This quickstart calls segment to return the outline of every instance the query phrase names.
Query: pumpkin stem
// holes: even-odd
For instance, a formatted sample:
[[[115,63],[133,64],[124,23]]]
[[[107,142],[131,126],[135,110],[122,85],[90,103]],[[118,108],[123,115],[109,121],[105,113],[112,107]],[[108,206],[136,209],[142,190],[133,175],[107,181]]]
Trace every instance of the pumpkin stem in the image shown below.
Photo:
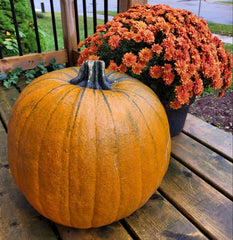
[[[81,65],[78,76],[70,80],[70,83],[82,87],[94,89],[98,89],[107,90],[111,89],[112,81],[106,77],[105,72],[105,65],[104,61],[92,60],[88,60]]]

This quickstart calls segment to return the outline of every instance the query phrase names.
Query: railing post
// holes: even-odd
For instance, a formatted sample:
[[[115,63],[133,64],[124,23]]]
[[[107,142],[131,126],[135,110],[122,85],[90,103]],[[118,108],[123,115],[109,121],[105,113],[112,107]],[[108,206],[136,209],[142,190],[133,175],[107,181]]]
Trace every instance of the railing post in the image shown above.
[[[69,64],[71,66],[73,66],[77,64],[77,55],[78,57],[77,48],[77,38],[75,21],[75,17],[74,0],[60,0],[61,12],[62,21],[63,35],[64,43],[64,47],[67,51]]]
[[[124,12],[128,10],[132,5],[136,4],[140,4],[144,5],[147,4],[148,1],[146,0],[119,0],[119,12]]]

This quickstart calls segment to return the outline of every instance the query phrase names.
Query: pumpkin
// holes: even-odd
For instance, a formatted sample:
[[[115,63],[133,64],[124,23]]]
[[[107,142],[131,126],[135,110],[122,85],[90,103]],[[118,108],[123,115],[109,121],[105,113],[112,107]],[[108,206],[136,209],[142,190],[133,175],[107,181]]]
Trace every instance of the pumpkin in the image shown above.
[[[104,61],[87,61],[80,67],[72,67],[48,73],[34,80],[22,91],[13,108],[8,127],[8,156],[11,172],[18,186],[29,202],[38,212],[47,218],[62,225],[80,228],[98,227],[112,223],[131,214],[146,202],[158,187],[168,167],[171,145],[168,121],[163,107],[153,91],[140,82],[127,75],[105,69]]]

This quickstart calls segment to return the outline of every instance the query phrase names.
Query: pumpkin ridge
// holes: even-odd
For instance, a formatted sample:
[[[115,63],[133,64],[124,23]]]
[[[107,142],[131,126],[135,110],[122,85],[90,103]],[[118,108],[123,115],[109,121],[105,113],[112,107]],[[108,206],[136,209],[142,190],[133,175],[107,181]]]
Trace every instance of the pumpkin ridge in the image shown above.
[[[79,74],[79,70],[78,72],[77,67],[70,67],[70,69],[71,69],[77,74]],[[80,69],[79,67],[78,69]],[[71,78],[72,78],[72,77],[71,76]]]
[[[126,95],[131,102],[136,105],[136,106],[139,110],[142,115],[147,127],[148,127],[148,129],[152,135],[151,130],[145,118],[143,113],[142,112],[140,108],[134,100],[130,98],[130,97],[127,93],[123,92],[121,92],[125,95]],[[166,150],[168,146],[169,146],[170,142],[170,134],[167,134],[167,135],[166,139],[162,140],[164,141],[166,145]],[[156,139],[152,138],[155,149],[157,148],[156,141]],[[159,118],[161,122],[162,123],[163,123],[160,116],[159,117]],[[155,110],[155,112],[157,116],[159,115]],[[160,124],[164,127],[163,125],[165,124]],[[166,143],[167,141],[167,145]],[[150,104],[149,105],[150,107]],[[152,108],[153,110],[153,107]],[[165,116],[165,113],[164,114]],[[164,129],[165,131],[165,128]]]
[[[40,85],[43,81],[47,82],[47,80],[60,80],[60,81],[65,83],[67,84],[62,84],[58,86],[67,86],[69,84],[68,81],[60,79],[48,77],[42,79],[41,80],[39,76],[38,79],[34,80],[31,82],[30,82],[29,86],[31,87],[37,85],[35,84],[39,84]],[[34,90],[29,93],[31,93],[35,90],[36,91],[37,89],[32,89]],[[22,94],[24,91],[25,90],[22,90]],[[19,96],[20,98],[20,95]]]
[[[122,91],[118,91],[120,92],[127,97],[128,101],[129,99],[130,101],[138,110],[141,114],[144,120],[148,130],[150,134],[153,141],[154,143],[154,138],[150,128],[149,127],[149,126],[147,122],[143,113],[137,104],[134,100],[130,98],[130,96],[126,93]]]
[[[59,72],[59,70],[57,72],[55,71],[55,73],[60,75],[60,74],[64,74],[65,76],[69,77],[69,79],[72,79],[72,76],[63,71],[63,69],[62,70],[60,70],[61,72]],[[62,81],[62,79],[59,78],[57,78],[58,79]],[[53,72],[54,73],[54,72]],[[56,79],[56,78],[55,79]],[[64,81],[64,80],[63,80]],[[67,82],[67,81],[66,82]]]
[[[141,95],[136,92],[132,91],[128,89],[121,89],[121,91],[117,90],[117,92],[126,93],[127,92],[132,93],[138,97],[139,97],[145,101],[152,109],[159,119],[161,123],[163,123],[164,120],[162,119],[160,114],[157,114],[159,113],[155,110],[153,105],[145,98]],[[166,130],[164,124],[162,124],[163,129],[164,127],[164,130]],[[168,141],[168,137],[169,139],[168,135],[166,141]],[[125,90],[126,92],[124,92]]]
[[[25,120],[20,133],[19,136],[18,143],[19,143],[18,145],[17,156],[19,156],[19,151],[21,139],[24,129],[25,126],[32,113],[37,107],[39,103],[40,102],[48,95],[53,91],[60,87],[65,86],[67,85],[65,83],[64,85],[60,85],[55,87],[49,91],[44,95],[42,96],[40,100],[38,100],[38,101],[32,109],[30,113]],[[17,167],[17,173],[16,173],[17,175],[19,188],[22,188],[19,186],[21,186],[20,182],[20,178],[18,177],[19,175],[18,173],[19,167]],[[16,165],[18,166],[19,164],[18,160]]]
[[[67,174],[68,183],[67,187],[69,190],[67,191],[70,192],[70,151],[68,151],[68,157],[67,165],[68,165],[66,170]],[[72,122],[72,117],[79,98],[80,96],[80,92],[81,92],[80,90],[76,97],[74,101],[74,103],[70,114],[69,121],[70,122]],[[67,136],[69,136],[69,147],[68,145],[67,149],[70,149],[70,143],[72,134],[71,133],[71,129],[69,124],[68,123],[65,133],[66,131]],[[68,205],[68,218],[67,220],[71,226],[71,216],[70,205]],[[69,192],[67,202],[69,203],[69,199],[70,193]],[[66,141],[65,137],[63,141],[63,146],[65,146],[64,142]],[[63,158],[63,154],[64,155],[63,153],[61,158]],[[77,88],[72,88],[75,89]],[[62,152],[64,152],[63,150]]]
[[[71,133],[73,132],[75,124],[78,114],[80,108],[81,102],[83,98],[84,94],[86,90],[86,88],[82,88],[81,94],[80,92],[77,98],[78,100],[79,98],[78,102],[75,112],[73,119],[71,128],[70,129]],[[74,226],[75,224],[72,223],[72,212],[70,198],[71,193],[70,195],[71,190],[70,185],[71,180],[70,177],[71,176],[70,171],[71,173],[70,164],[70,157],[69,160],[69,181],[68,179],[69,185],[68,184],[69,192],[69,197],[68,195],[69,199],[68,200],[70,220],[70,224]],[[71,147],[71,134],[70,137],[70,144],[69,144]]]
[[[142,159],[141,154],[142,150],[141,152],[141,147],[139,139],[139,133],[138,128],[135,121],[133,119],[131,112],[129,111],[128,115],[130,120],[133,125],[134,126],[137,139],[138,144],[140,149],[140,180],[141,178],[140,194],[139,203],[137,209],[139,208],[141,204],[142,194],[142,182],[143,184],[142,174],[143,170],[142,172]]]
[[[23,125],[22,130],[19,136],[18,152],[17,154],[19,157],[19,152],[21,148],[21,142],[23,141],[21,141],[23,133],[23,131],[31,115],[34,110],[35,109],[37,108],[39,103],[54,90],[55,90],[61,86],[58,86],[54,88],[42,97],[35,105],[28,116],[27,117]],[[20,189],[22,189],[20,181],[21,183],[20,177],[18,177],[18,184]],[[38,197],[38,202],[40,204],[40,208],[42,212],[44,212],[42,204],[41,205],[40,201]],[[38,183],[38,195],[39,197],[39,189],[40,185]],[[18,158],[17,165],[18,167],[19,165],[19,160]],[[16,169],[20,169],[19,167]],[[18,172],[17,174],[19,175]]]
[[[119,73],[117,72],[109,72],[111,73],[107,73],[106,76],[110,78],[111,80],[119,82],[125,79],[128,79],[128,76],[126,76],[118,77]]]
[[[62,70],[57,70],[59,71],[54,71],[51,73],[47,73],[39,77],[35,80],[30,83],[30,86],[32,86],[38,83],[42,84],[41,83],[42,81],[51,80],[59,80],[60,82],[64,82],[68,84],[70,79],[72,79],[72,76],[69,75],[63,72],[58,72]],[[60,79],[62,78],[51,77],[50,75],[54,74],[61,75],[61,73],[67,76],[68,77],[70,78],[66,80]],[[49,75],[48,77],[46,76]]]
[[[134,100],[126,93],[122,91],[117,91],[121,93],[125,96],[126,96],[126,100],[127,98],[129,102],[133,104],[134,108],[135,106],[137,110],[138,110],[142,117],[144,121],[150,136],[155,149],[157,149],[157,145],[155,140],[156,140],[153,136],[152,132],[143,113],[140,108]],[[139,207],[141,207],[145,202],[143,201],[142,203],[142,199],[143,195],[141,191],[141,199],[139,203]],[[142,185],[143,188],[143,181],[141,181]],[[142,168],[142,165],[141,163],[141,167]],[[141,169],[141,171],[143,170]]]
[[[97,197],[96,196],[96,188],[97,184],[96,183],[97,177],[96,170],[97,172],[96,168],[97,169],[96,165],[97,167],[97,158],[96,156],[95,169],[95,186],[94,190],[95,188],[94,197],[94,203],[92,215],[91,219],[90,223],[91,221],[91,226],[93,226],[95,213],[96,201]],[[97,146],[97,125],[95,124],[95,146]],[[97,90],[93,89],[93,94],[95,98],[96,96],[96,91]],[[95,123],[97,122],[97,115],[95,110]],[[95,154],[97,157],[97,147],[95,149]],[[96,105],[97,105],[95,100],[95,108],[96,110]]]
[[[40,161],[41,157],[40,157],[43,150],[41,147],[42,144],[41,144],[47,131],[50,121],[53,115],[57,109],[57,108],[61,102],[71,91],[75,89],[76,88],[73,88],[71,89],[66,92],[65,93],[59,100],[55,106],[55,107],[51,113],[48,118],[46,128],[45,126],[44,133],[40,135],[42,135],[40,144],[39,145],[40,147],[38,153],[38,165],[39,167],[40,165]],[[41,204],[40,195],[40,184],[38,184],[38,200],[39,200],[41,207],[41,208],[46,214],[46,210],[45,212],[43,204]],[[38,183],[40,182],[40,169],[38,166]],[[46,96],[48,96],[47,94]]]
[[[41,84],[42,81],[53,80],[59,80],[57,81],[68,83],[68,80],[64,80],[59,78],[55,78],[48,77],[44,78],[41,80],[40,81]],[[37,83],[39,83],[39,82],[35,82],[36,83],[34,84],[33,84],[34,82],[32,82],[31,86],[32,85],[34,85]],[[66,83],[65,85],[67,85]]]
[[[116,126],[113,116],[111,108],[107,99],[104,93],[104,91],[100,90],[100,91],[102,94],[104,100],[110,113],[114,127],[115,143],[117,150],[116,155],[115,153],[116,157],[114,157],[114,167],[116,170],[117,176],[118,176],[119,193],[120,191],[119,196],[119,204],[118,208],[116,212],[117,212],[116,217],[115,217],[112,219],[118,220],[119,210],[120,210],[121,198],[121,193],[122,191],[120,182],[121,182],[120,174],[117,164],[117,158],[119,150],[119,144],[117,140],[117,135]]]

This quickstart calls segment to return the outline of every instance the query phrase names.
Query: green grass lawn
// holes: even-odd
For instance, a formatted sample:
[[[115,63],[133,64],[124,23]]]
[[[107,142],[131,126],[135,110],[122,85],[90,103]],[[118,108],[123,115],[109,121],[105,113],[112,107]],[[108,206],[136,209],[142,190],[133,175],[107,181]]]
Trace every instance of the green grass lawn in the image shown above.
[[[232,25],[222,24],[207,22],[208,24],[208,26],[211,32],[213,33],[225,35],[229,36],[233,36],[233,27]]]
[[[38,19],[38,23],[44,33],[47,40],[47,47],[46,51],[50,51],[55,50],[55,46],[54,41],[52,24],[51,17],[51,12],[47,12],[43,14],[40,13],[39,16],[43,16],[36,19]],[[63,49],[64,47],[63,38],[62,27],[61,14],[58,12],[55,13],[56,25],[57,35],[58,41],[58,45],[59,49]],[[82,41],[85,39],[84,34],[84,29],[83,16],[79,16],[80,37],[80,41]],[[93,22],[92,18],[88,17],[87,19],[88,31],[88,35],[92,35],[93,33]],[[100,25],[104,23],[103,19],[98,19],[96,24]]]
[[[231,54],[232,56],[233,54],[233,45],[228,43],[224,43],[225,50],[226,48]]]
[[[116,16],[117,15],[117,11],[108,11],[108,15],[111,16]],[[104,15],[104,11],[97,11],[97,14],[102,15]],[[90,13],[92,13],[92,11],[87,12]]]
[[[216,1],[216,3],[230,4],[233,4],[233,2],[231,1]]]

